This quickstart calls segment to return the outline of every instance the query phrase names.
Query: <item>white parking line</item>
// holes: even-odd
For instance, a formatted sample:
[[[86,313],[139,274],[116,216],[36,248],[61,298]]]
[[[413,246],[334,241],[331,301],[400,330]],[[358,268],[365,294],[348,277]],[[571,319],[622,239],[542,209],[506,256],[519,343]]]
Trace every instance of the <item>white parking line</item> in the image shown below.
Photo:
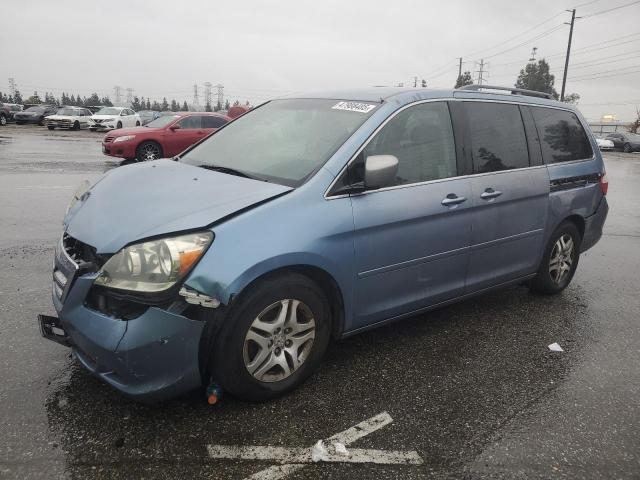
[[[296,463],[313,463],[311,448],[296,448],[265,446],[241,446],[207,445],[209,456],[216,459],[232,459],[266,461],[271,461],[285,464]],[[421,464],[422,460],[416,451],[389,451],[373,449],[348,449],[348,456],[335,453],[328,453],[322,457],[322,461],[333,463],[363,463],[386,464]]]
[[[347,454],[336,453],[334,446],[337,442],[348,445],[367,435],[389,424],[393,421],[387,412],[383,412],[352,427],[323,440],[329,447],[328,451],[322,456],[320,461],[325,462],[419,465],[424,462],[416,451],[390,451],[371,449],[348,449]],[[219,459],[235,459],[255,461],[270,461],[282,464],[273,466],[251,475],[247,480],[275,480],[282,479],[314,462],[311,448],[263,446],[246,446],[206,445],[210,458]]]

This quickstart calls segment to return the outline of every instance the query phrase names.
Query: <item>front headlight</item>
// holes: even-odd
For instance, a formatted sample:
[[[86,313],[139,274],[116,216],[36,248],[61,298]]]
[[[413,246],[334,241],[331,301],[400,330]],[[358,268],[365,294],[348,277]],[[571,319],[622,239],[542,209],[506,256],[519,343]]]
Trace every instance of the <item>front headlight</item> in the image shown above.
[[[115,289],[148,293],[159,292],[169,289],[185,276],[205,252],[213,239],[213,233],[206,231],[145,242],[126,247],[108,260],[100,271],[94,284]]]
[[[135,135],[124,135],[126,136],[122,136],[116,137],[113,141],[113,143],[126,141],[131,140],[135,138]]]

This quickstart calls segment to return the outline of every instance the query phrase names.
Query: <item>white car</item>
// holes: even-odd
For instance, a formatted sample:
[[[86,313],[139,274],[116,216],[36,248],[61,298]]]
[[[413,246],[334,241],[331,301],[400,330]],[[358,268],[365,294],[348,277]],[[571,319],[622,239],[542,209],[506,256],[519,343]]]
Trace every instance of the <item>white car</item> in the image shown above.
[[[140,116],[131,109],[122,107],[104,107],[91,116],[92,124],[89,128],[93,131],[98,130],[108,130],[117,129],[125,127],[131,127],[140,126],[142,123]]]
[[[56,128],[62,128],[76,130],[89,127],[91,123],[91,111],[85,108],[69,106],[64,106],[59,108],[56,113],[45,117],[45,124],[49,130],[53,130]]]
[[[610,140],[597,137],[596,136],[596,141],[598,146],[600,150],[613,150],[614,146],[614,143]]]

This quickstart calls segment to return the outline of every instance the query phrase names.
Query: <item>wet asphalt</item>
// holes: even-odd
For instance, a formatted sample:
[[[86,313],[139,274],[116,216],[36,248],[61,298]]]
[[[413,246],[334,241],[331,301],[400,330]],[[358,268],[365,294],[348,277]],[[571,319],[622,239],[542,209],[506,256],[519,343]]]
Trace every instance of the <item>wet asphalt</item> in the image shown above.
[[[92,180],[119,163],[100,154],[100,135],[87,132],[50,132],[40,127],[0,127],[0,454],[0,478],[150,478],[243,478],[273,465],[269,462],[209,459],[206,444],[306,447],[386,410],[394,422],[356,442],[354,448],[418,451],[425,464],[417,466],[390,466],[367,464],[311,464],[288,478],[470,478],[640,478],[640,156],[617,153],[606,153],[611,209],[602,240],[582,257],[572,285],[557,297],[534,296],[523,286],[511,287],[332,344],[319,372],[298,390],[275,401],[255,405],[226,396],[219,405],[209,407],[198,392],[152,407],[132,402],[87,373],[70,358],[68,350],[40,337],[36,322],[37,313],[55,314],[50,299],[53,246],[61,232],[61,220],[68,200],[82,179]],[[565,352],[551,353],[546,346],[557,341]]]

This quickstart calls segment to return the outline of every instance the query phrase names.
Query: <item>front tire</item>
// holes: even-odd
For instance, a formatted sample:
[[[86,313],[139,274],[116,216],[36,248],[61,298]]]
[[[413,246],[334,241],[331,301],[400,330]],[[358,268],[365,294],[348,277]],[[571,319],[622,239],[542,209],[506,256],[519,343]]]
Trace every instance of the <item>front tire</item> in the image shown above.
[[[44,117],[40,117],[38,123],[39,126],[44,126]]]
[[[123,128],[122,127],[122,123],[119,121],[118,120],[116,128],[119,129]]]
[[[1,115],[0,116],[0,125],[4,126],[7,125],[7,119],[5,115],[3,114]]]
[[[78,131],[76,130],[80,130],[80,125],[78,121],[75,121],[73,125],[72,129]]]
[[[242,399],[253,401],[264,401],[281,395],[299,386],[317,369],[326,350],[330,338],[331,316],[328,300],[321,288],[308,278],[297,273],[288,273],[266,278],[257,282],[230,307],[220,331],[209,345],[213,345],[208,371],[214,381],[218,382],[226,391]]]
[[[48,126],[48,128],[47,126],[48,130],[53,130],[56,128],[53,126]]]
[[[145,141],[138,146],[136,150],[136,158],[140,161],[149,161],[156,160],[163,157],[163,151],[161,146],[157,142],[153,141]]]
[[[140,126],[140,122],[138,121],[137,120],[135,125],[136,127]]]
[[[559,293],[567,287],[571,281],[577,268],[580,253],[581,237],[579,230],[573,222],[565,221],[552,234],[548,243],[537,275],[530,283],[531,290],[540,293],[549,295]]]
[[[631,153],[633,150],[630,144],[629,143],[625,143],[623,147],[623,151],[626,153]]]

